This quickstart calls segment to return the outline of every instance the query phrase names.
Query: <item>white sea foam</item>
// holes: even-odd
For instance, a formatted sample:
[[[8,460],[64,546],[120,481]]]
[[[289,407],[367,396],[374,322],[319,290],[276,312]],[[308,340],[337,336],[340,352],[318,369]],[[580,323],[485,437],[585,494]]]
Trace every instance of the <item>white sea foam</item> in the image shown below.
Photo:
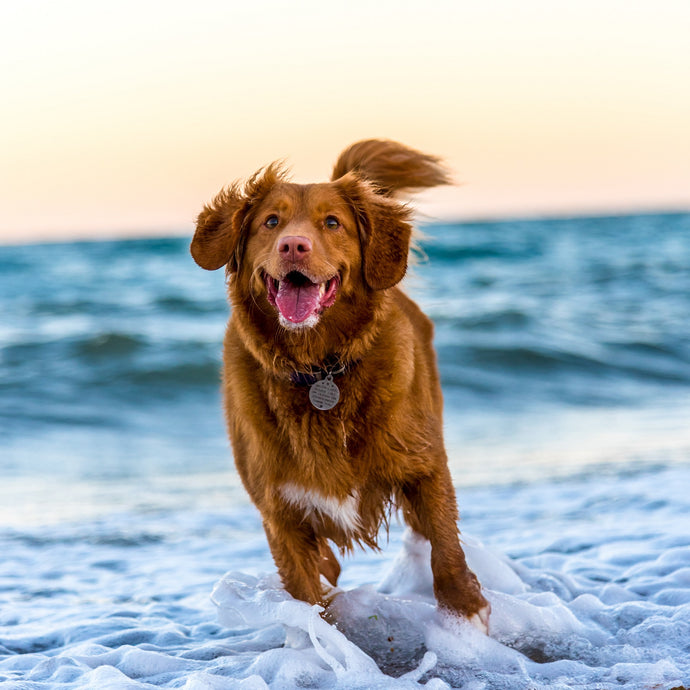
[[[226,512],[132,510],[77,524],[5,529],[0,534],[0,682],[11,688],[123,688],[182,687],[195,690],[234,688],[416,688],[575,688],[665,690],[690,685],[690,536],[688,529],[690,468],[676,467],[631,474],[601,472],[565,482],[463,490],[464,522],[484,543],[463,535],[468,561],[482,582],[493,609],[489,638],[464,621],[438,613],[433,603],[428,544],[393,524],[390,547],[381,554],[367,552],[345,561],[340,589],[332,589],[327,624],[317,608],[291,598],[282,588],[263,537],[259,516],[249,506]],[[236,569],[222,576],[228,562]]]
[[[484,636],[466,621],[438,613],[429,594],[430,575],[427,550],[407,534],[402,551],[377,590],[367,585],[347,591],[335,591],[331,611],[337,625],[329,627],[317,616],[317,608],[289,599],[273,576],[259,580],[234,573],[226,575],[215,587],[213,598],[219,608],[221,622],[237,626],[239,611],[242,624],[257,630],[279,622],[308,631],[314,646],[302,651],[309,663],[333,670],[331,681],[321,678],[322,687],[335,687],[347,676],[349,687],[372,687],[387,683],[404,687],[422,676],[436,678],[436,687],[457,687],[526,688],[544,685],[552,687],[614,687],[624,680],[639,688],[682,682],[688,671],[688,660],[683,651],[690,628],[690,607],[686,604],[676,609],[645,604],[631,591],[631,602],[607,605],[592,594],[579,594],[576,587],[565,600],[552,592],[534,591],[519,576],[509,560],[472,541],[466,549],[470,565],[481,577],[492,605],[491,637]],[[672,581],[686,581],[690,570],[690,546],[660,556],[651,572],[670,574],[663,564],[672,565]],[[328,651],[319,643],[316,627],[327,632]],[[631,616],[633,625],[629,630],[621,626],[621,619]],[[286,600],[292,605],[288,616],[283,615]],[[379,668],[401,677],[396,682]],[[366,682],[360,682],[362,673],[369,675]],[[674,657],[674,651],[685,658]]]

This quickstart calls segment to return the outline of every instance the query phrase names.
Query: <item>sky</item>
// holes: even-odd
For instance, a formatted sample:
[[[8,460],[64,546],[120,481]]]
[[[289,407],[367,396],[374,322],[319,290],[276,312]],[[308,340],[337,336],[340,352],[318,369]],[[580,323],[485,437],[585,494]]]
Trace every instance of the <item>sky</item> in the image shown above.
[[[418,203],[430,219],[470,219],[690,209],[690,2],[686,0],[336,0],[169,1],[25,0],[2,4],[0,16],[0,242],[192,232],[195,216],[221,187],[279,158],[288,162],[296,182],[325,181],[340,150],[359,138],[388,137],[445,158],[458,184],[424,193]]]

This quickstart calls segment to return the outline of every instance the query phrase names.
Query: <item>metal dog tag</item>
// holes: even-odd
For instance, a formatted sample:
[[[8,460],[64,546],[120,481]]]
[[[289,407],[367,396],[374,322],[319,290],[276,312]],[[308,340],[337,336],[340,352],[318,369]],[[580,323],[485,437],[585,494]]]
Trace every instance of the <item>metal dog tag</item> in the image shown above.
[[[320,410],[328,410],[332,408],[338,403],[340,396],[340,392],[338,387],[333,381],[333,377],[330,373],[326,378],[316,382],[310,387],[309,394],[310,401],[314,407]]]

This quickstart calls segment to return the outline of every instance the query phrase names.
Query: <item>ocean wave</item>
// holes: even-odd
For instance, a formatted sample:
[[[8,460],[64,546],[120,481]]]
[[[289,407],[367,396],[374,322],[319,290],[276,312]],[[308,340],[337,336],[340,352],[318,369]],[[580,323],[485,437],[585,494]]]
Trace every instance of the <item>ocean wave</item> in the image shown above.
[[[140,387],[151,385],[162,386],[168,385],[173,389],[178,386],[188,388],[206,389],[210,386],[219,387],[221,379],[219,361],[206,359],[199,361],[173,363],[168,366],[163,366],[158,368],[148,367],[139,371],[129,371],[128,375],[133,385]]]
[[[614,374],[664,382],[690,383],[690,364],[670,348],[651,348],[647,349],[625,345],[608,348],[606,352],[580,351],[540,345],[505,345],[485,343],[472,345],[438,345],[440,363],[450,365],[461,363],[466,367],[516,373],[554,375],[580,374],[587,376],[600,377]]]
[[[457,316],[441,309],[434,310],[433,319],[437,327],[443,327],[447,326],[455,330],[460,334],[469,330],[489,331],[509,329],[527,329],[532,322],[533,318],[529,312],[516,308],[508,308],[485,311]]]
[[[84,358],[87,362],[104,358],[129,358],[146,348],[148,344],[146,339],[138,335],[120,332],[104,332],[81,338],[71,343],[74,358]]]
[[[687,397],[690,384],[690,365],[671,356],[627,357],[620,351],[609,351],[603,357],[586,352],[540,346],[502,347],[495,345],[476,344],[465,346],[451,345],[439,346],[439,363],[444,394],[451,411],[459,413],[467,408],[486,409],[486,405],[499,404],[503,407],[524,410],[536,405],[550,405],[555,413],[561,406],[627,406],[638,407],[670,399]]]
[[[422,244],[430,260],[417,266],[411,292],[436,323],[436,340],[445,391],[466,393],[476,403],[502,396],[508,402],[539,400],[585,404],[633,400],[651,394],[663,396],[667,386],[690,386],[690,291],[690,215],[431,225]],[[186,238],[0,247],[0,291],[5,318],[0,328],[0,384],[7,418],[17,419],[18,411],[64,405],[77,410],[76,401],[87,401],[94,411],[86,419],[105,418],[114,399],[138,411],[162,395],[176,397],[217,390],[224,325],[228,314],[223,275],[199,270],[190,257]]]
[[[185,295],[180,295],[173,294],[169,295],[161,295],[154,300],[151,306],[155,309],[159,309],[166,313],[175,314],[204,315],[218,315],[219,319],[227,315],[228,310],[225,298],[212,298],[203,300]]]
[[[677,388],[690,386],[690,360],[683,343],[671,345],[649,342],[592,343],[585,341],[535,341],[522,335],[529,318],[517,312],[503,312],[489,317],[469,318],[439,329],[436,346],[442,381],[447,394],[454,389],[481,397],[501,395],[507,400],[520,397],[528,390],[531,399],[554,400],[560,396],[564,399],[586,401],[590,391],[589,401],[622,402],[652,394],[663,395],[668,385]],[[84,420],[102,418],[108,411],[98,414],[98,405],[115,398],[137,407],[164,394],[176,397],[218,389],[220,384],[221,344],[214,340],[170,339],[128,331],[107,331],[61,339],[32,339],[2,348],[0,386],[4,396],[15,397],[13,417],[24,408],[27,400],[41,401],[44,419],[51,401],[62,404],[72,401],[70,409],[78,409],[74,402],[87,399],[94,406]],[[74,424],[74,414],[67,417]]]

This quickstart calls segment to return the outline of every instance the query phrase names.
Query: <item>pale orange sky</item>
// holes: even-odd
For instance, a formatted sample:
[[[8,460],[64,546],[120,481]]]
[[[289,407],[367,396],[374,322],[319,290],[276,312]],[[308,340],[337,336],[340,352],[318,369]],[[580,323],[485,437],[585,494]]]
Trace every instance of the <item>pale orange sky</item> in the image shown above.
[[[392,138],[445,157],[462,185],[428,193],[421,199],[423,211],[445,219],[690,208],[690,2],[686,0],[514,0],[395,0],[333,2],[294,0],[155,2],[70,0],[4,3],[0,14],[0,241],[188,232],[200,207],[224,185],[280,157],[288,160],[297,181],[325,180],[339,151],[354,140],[373,136]]]

